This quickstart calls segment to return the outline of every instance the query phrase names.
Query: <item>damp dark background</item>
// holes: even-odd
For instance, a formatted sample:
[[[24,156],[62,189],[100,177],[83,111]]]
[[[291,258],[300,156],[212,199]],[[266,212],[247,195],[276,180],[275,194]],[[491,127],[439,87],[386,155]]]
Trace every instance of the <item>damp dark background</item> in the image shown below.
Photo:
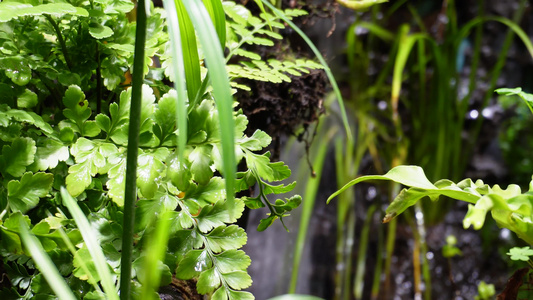
[[[499,184],[504,187],[513,182],[527,188],[532,172],[532,118],[520,102],[503,102],[494,94],[483,107],[483,100],[490,86],[489,79],[491,71],[498,60],[508,28],[496,22],[488,22],[483,25],[476,89],[468,95],[468,112],[464,115],[464,129],[461,133],[463,139],[474,142],[471,153],[465,150],[461,178],[481,179],[490,184]],[[431,275],[432,299],[474,299],[480,281],[495,284],[497,294],[501,292],[512,273],[523,265],[513,263],[505,254],[511,247],[523,244],[507,230],[500,230],[489,216],[483,230],[463,229],[462,221],[467,209],[466,204],[450,200],[435,222],[426,222],[425,235],[428,251],[425,255],[428,261]],[[327,117],[335,114],[335,107],[324,107],[331,90],[323,72],[313,72],[288,84],[277,85],[254,82],[251,93],[241,93],[237,95],[241,107],[250,118],[250,131],[260,128],[268,132],[274,140],[271,150],[274,156],[286,162],[295,173],[310,168],[306,156],[310,148],[325,141],[312,138],[318,118],[328,127]],[[334,277],[340,267],[336,260],[337,211],[336,202],[326,205],[326,198],[337,190],[334,154],[331,146],[325,160],[323,169],[317,178],[298,182],[299,192],[303,193],[307,184],[319,185],[300,266],[296,292],[331,299],[338,297],[339,284]],[[250,291],[260,300],[288,293],[293,265],[295,240],[299,232],[300,209],[284,220],[291,231],[286,232],[279,222],[264,232],[253,231],[265,211],[251,211],[247,223],[248,243],[244,249],[253,261],[249,271],[254,281]],[[442,29],[448,22],[444,13],[447,4],[455,6],[458,28],[481,14],[488,16],[500,16],[512,19],[520,5],[524,5],[523,14],[517,24],[528,34],[533,34],[533,13],[527,1],[481,1],[468,0],[464,1],[392,1],[375,9],[386,21],[379,25],[395,33],[404,23],[411,26],[411,32],[419,31],[409,9],[417,11],[431,36],[439,43],[446,42]],[[360,79],[351,77],[346,55],[346,33],[356,20],[371,20],[371,12],[354,12],[338,5],[333,1],[312,1],[306,2],[291,0],[282,2],[282,8],[303,8],[311,12],[310,16],[295,21],[312,39],[328,60],[346,100],[354,98],[350,87]],[[400,217],[398,224],[391,271],[391,284],[386,291],[380,290],[379,299],[414,299],[413,250],[413,232],[406,217]],[[522,87],[527,91],[531,89],[532,58],[516,36],[505,56],[505,63],[494,87]],[[352,271],[356,268],[361,230],[365,221],[367,208],[377,202],[384,211],[390,198],[387,191],[382,185],[363,184],[355,189],[355,205],[356,225],[353,250]],[[362,299],[372,299],[370,291],[377,257],[378,232],[388,225],[380,222],[382,215],[375,214],[370,225]],[[308,48],[292,30],[288,29],[281,33],[287,38],[273,49],[252,49],[266,58],[286,55],[312,57]],[[455,57],[459,79],[457,93],[462,93],[470,75],[474,49],[473,33],[465,39]],[[370,50],[367,74],[370,80],[389,59],[390,46],[378,43]],[[454,235],[462,255],[448,259],[441,254],[447,235]],[[411,97],[409,88],[403,88],[400,113],[405,123],[413,117],[406,102]],[[362,158],[358,174],[374,174],[378,172],[369,153]],[[474,137],[469,129],[478,118],[483,118],[479,133]],[[357,28],[353,32],[363,42],[370,34],[368,30]],[[403,87],[416,85],[416,78],[404,78]],[[397,7],[390,19],[382,15],[396,5]],[[383,99],[374,99],[370,105],[378,107]],[[404,129],[408,136],[413,129],[406,125]],[[242,1],[254,10],[252,1]],[[391,77],[384,80],[390,87]],[[350,292],[346,299],[354,299]]]

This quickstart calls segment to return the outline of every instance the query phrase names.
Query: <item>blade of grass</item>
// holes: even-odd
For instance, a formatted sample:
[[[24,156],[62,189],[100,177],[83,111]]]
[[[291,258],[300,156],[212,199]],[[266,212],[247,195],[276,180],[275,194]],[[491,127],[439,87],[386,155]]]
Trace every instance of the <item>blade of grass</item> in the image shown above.
[[[146,282],[144,282],[141,291],[141,299],[149,299],[158,289],[161,279],[161,273],[158,267],[159,263],[163,261],[167,247],[169,237],[170,227],[172,223],[171,217],[172,215],[170,211],[166,211],[159,214],[161,216],[157,222],[153,235],[147,239],[146,250],[146,257],[144,269],[145,273]]]
[[[349,125],[348,120],[341,93],[336,81],[327,63],[324,58],[316,47],[305,33],[300,29],[279,10],[266,0],[261,0],[275,14],[292,28],[295,32],[299,34],[302,39],[306,42],[324,68],[324,69],[332,87],[337,98],[338,104],[341,111],[341,115],[345,131],[348,139],[353,139],[352,133]]]
[[[59,299],[70,300],[75,300],[76,298],[51,259],[47,254],[39,241],[35,236],[31,234],[29,229],[23,219],[21,214],[18,213],[20,225],[20,237],[26,248],[29,252],[33,260],[55,294],[57,295]]]
[[[92,285],[95,290],[96,291],[103,294],[103,293],[100,287],[97,283],[84,260],[79,260],[80,266],[83,271],[89,278],[88,282]],[[60,234],[62,239],[71,253],[74,258],[76,251],[75,247],[72,243],[66,232],[64,231],[62,227],[60,227],[57,229]],[[58,211],[64,216],[65,215],[58,207]],[[52,216],[48,211],[47,214],[50,218]]]
[[[366,261],[368,246],[368,242],[370,229],[372,218],[377,207],[375,203],[368,208],[364,224],[361,233],[361,237],[359,241],[359,248],[358,252],[357,261],[356,273],[353,286],[353,294],[356,299],[362,299],[363,294],[364,282],[364,273],[366,266]]]
[[[222,49],[226,48],[225,47],[226,37],[226,26],[225,13],[222,4],[221,0],[207,0],[203,2],[208,12],[215,27]]]
[[[165,0],[166,6],[170,8],[166,11],[172,13],[172,23],[169,23],[169,31],[178,31],[180,39],[176,39],[173,32],[171,38],[174,37],[172,40],[173,59],[178,62],[173,62],[174,68],[176,68],[177,72],[184,70],[185,74],[185,82],[189,99],[194,99],[201,85],[201,79],[200,64],[198,52],[196,34],[193,25],[181,0],[174,0],[175,10],[171,10],[169,1]],[[181,45],[181,56],[175,48],[179,45]],[[177,16],[178,24],[174,24],[175,19],[174,17],[177,12]],[[178,70],[175,64],[182,64]],[[176,83],[181,84],[178,80],[176,76]]]
[[[81,234],[93,261],[96,269],[100,278],[100,282],[108,299],[119,299],[109,268],[109,266],[104,255],[101,247],[98,241],[97,236],[94,231],[85,215],[76,202],[68,192],[65,187],[61,187],[61,195],[63,203],[67,208],[72,216]],[[132,280],[128,278],[130,282]]]
[[[309,181],[313,180],[316,181],[315,183],[307,182],[303,198],[302,211],[297,239],[295,245],[293,264],[290,284],[289,289],[289,293],[291,294],[295,293],[298,279],[298,273],[306,240],[309,223],[316,198],[319,185],[318,183],[321,176],[325,158],[328,150],[329,143],[325,142],[320,144],[314,159],[313,160],[313,166],[317,177],[310,177]],[[336,130],[334,127],[325,134],[324,141],[330,141]]]
[[[182,163],[184,158],[184,153],[187,142],[188,133],[187,126],[187,111],[186,102],[187,98],[186,89],[186,85],[185,64],[183,63],[184,57],[180,33],[181,29],[175,4],[175,0],[164,0],[163,2],[167,15],[168,28],[172,54],[172,66],[175,80],[174,85],[177,92],[177,102],[176,123],[178,131],[178,144],[177,151],[179,162]],[[198,58],[196,46],[196,42],[195,40],[194,45],[196,53],[196,62]],[[196,103],[189,103],[190,106],[194,106]],[[193,32],[194,35],[194,28],[191,28]],[[192,76],[191,70],[189,75]],[[188,52],[192,52],[189,48]]]
[[[137,164],[139,141],[142,89],[142,85],[144,77],[144,63],[145,51],[146,29],[147,20],[146,15],[146,0],[138,0],[135,44],[134,49],[134,61],[132,77],[132,90],[128,137],[124,203],[124,209],[123,232],[121,261],[121,267],[120,288],[121,292],[120,299],[125,300],[130,299],[131,295],[131,282],[133,241],[135,218],[135,205],[137,198],[137,188],[136,184],[137,176]],[[108,292],[104,286],[104,291]]]
[[[222,49],[221,49],[217,34],[210,17],[201,0],[192,0],[183,2],[197,32],[205,56],[214,97],[219,115],[219,119],[222,149],[223,168],[222,172],[225,178],[226,190],[226,199],[227,207],[232,218],[235,214],[235,206],[234,193],[236,166],[236,161],[234,149],[235,138],[234,136],[233,101],[229,79],[225,67],[225,62]]]

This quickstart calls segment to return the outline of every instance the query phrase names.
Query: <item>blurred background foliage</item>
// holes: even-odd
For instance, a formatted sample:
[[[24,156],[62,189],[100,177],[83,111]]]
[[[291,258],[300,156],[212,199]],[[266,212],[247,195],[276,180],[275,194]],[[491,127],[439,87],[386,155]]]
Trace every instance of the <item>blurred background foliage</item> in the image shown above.
[[[512,182],[526,187],[531,178],[531,119],[529,110],[516,99],[499,99],[493,92],[495,88],[521,86],[529,92],[532,66],[531,48],[532,14],[528,1],[519,0],[505,1],[479,0],[457,1],[392,1],[374,6],[366,11],[355,11],[339,6],[335,1],[278,1],[278,7],[307,9],[311,14],[296,21],[326,55],[341,88],[353,135],[346,139],[335,97],[325,89],[321,72],[312,73],[287,88],[274,85],[258,87],[240,99],[243,106],[268,91],[267,104],[277,97],[302,103],[307,117],[295,126],[278,126],[276,147],[281,158],[290,164],[304,200],[299,218],[294,218],[288,235],[277,232],[280,228],[262,233],[250,232],[248,250],[253,261],[250,271],[254,280],[252,292],[261,299],[285,293],[310,294],[329,299],[474,299],[481,281],[494,285],[498,294],[516,267],[505,256],[508,248],[521,243],[507,231],[498,229],[493,221],[481,231],[463,230],[461,222],[467,206],[443,199],[435,203],[422,203],[391,224],[381,225],[384,209],[399,190],[400,186],[363,184],[340,195],[334,203],[325,206],[325,198],[356,176],[382,173],[400,164],[414,164],[422,166],[431,181],[447,178],[453,181],[469,177],[504,186]],[[277,47],[285,54],[289,48],[292,55],[309,56],[308,50],[291,29],[281,32],[285,38]],[[267,121],[258,128],[272,127],[271,118],[257,118]],[[262,212],[252,212],[251,220],[261,217]],[[294,123],[295,114],[285,116]],[[262,52],[263,57],[275,54]]]

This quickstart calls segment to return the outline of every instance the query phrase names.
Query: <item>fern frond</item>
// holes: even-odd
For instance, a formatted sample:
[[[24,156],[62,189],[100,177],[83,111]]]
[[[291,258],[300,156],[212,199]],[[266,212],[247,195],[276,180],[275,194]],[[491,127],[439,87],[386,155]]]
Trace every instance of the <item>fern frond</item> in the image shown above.
[[[281,61],[274,59],[269,59],[267,62],[259,60],[243,61],[238,65],[227,65],[227,70],[229,75],[232,79],[243,78],[266,82],[279,83],[292,81],[288,75],[299,76],[303,74],[309,73],[309,70],[316,69],[322,69],[321,65],[312,60],[306,59],[298,59],[294,61]],[[234,86],[238,88],[243,88],[240,86]]]

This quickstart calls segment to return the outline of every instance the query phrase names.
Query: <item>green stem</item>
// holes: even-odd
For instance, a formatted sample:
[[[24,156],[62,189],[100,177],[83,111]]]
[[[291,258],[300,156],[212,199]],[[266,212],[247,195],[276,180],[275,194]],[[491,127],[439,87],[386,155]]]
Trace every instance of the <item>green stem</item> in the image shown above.
[[[65,61],[69,70],[73,69],[72,68],[72,63],[68,54],[68,50],[67,49],[66,44],[61,33],[61,31],[58,25],[50,15],[44,14],[45,17],[55,30],[58,40],[59,44],[60,44]]]
[[[138,2],[134,62],[132,78],[132,88],[131,105],[129,125],[127,155],[126,176],[124,200],[124,212],[123,235],[121,261],[121,276],[120,281],[121,291],[120,296],[122,300],[130,299],[131,295],[131,277],[134,227],[135,217],[135,203],[137,199],[137,195],[136,178],[140,124],[142,88],[144,73],[144,59],[145,53],[144,48],[146,37],[146,18],[145,1],[142,0]]]

